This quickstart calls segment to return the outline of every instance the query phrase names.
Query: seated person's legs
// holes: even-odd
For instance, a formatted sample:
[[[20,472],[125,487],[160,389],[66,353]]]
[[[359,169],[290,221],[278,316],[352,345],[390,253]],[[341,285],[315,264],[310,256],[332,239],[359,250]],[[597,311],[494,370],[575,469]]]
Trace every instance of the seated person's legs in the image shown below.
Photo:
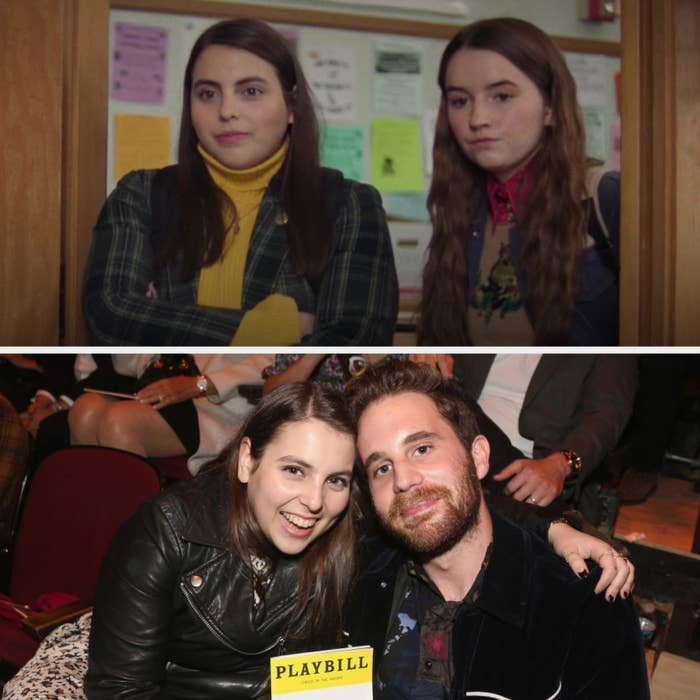
[[[70,441],[72,445],[97,445],[99,425],[103,415],[114,401],[108,398],[95,394],[84,394],[74,402],[69,414]]]
[[[162,457],[186,455],[185,447],[169,424],[161,414],[150,406],[134,401],[115,402],[104,412],[99,423],[97,438],[97,444],[129,451],[143,456]]]
[[[94,394],[85,394],[77,400],[70,412],[69,421],[71,433],[71,445],[97,445],[116,448],[151,457],[177,456],[186,454],[186,450],[178,436],[159,412],[147,405],[134,401],[117,401]]]

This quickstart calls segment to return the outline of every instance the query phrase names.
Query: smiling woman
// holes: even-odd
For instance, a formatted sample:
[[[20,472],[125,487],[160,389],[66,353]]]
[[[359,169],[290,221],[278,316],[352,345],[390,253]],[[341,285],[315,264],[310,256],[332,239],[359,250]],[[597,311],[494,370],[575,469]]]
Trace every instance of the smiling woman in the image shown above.
[[[252,412],[218,465],[147,502],[121,529],[102,567],[93,617],[85,692],[88,698],[139,696],[256,698],[267,692],[270,656],[339,644],[342,606],[352,576],[354,557],[353,498],[354,430],[341,396],[329,389],[310,383],[287,384],[266,396]]]
[[[398,288],[391,244],[379,194],[373,187],[345,179],[340,172],[320,167],[318,131],[310,90],[295,56],[283,38],[267,24],[254,20],[230,20],[213,25],[198,38],[191,52],[184,77],[182,113],[177,164],[161,170],[135,171],[124,176],[106,202],[94,230],[84,287],[84,311],[94,343],[125,345],[389,345],[392,341],[398,305]]]
[[[246,436],[241,442],[238,461],[238,479],[247,485],[250,508],[263,533],[272,544],[286,554],[297,554],[332,527],[347,507],[355,452],[352,435],[340,433],[320,420],[310,418],[304,421],[283,426],[262,453],[260,446],[254,449],[250,438]]]

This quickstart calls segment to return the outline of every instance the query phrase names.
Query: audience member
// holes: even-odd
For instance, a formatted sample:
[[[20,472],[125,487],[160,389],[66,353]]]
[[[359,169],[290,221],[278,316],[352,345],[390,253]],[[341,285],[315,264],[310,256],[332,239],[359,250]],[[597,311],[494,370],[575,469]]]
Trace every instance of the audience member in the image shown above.
[[[61,353],[47,353],[45,354],[0,354],[0,393],[8,399],[19,413],[26,411],[32,402],[41,392],[56,398],[75,382],[74,369],[76,355]]]
[[[263,371],[263,377],[265,381],[263,392],[268,393],[279,385],[296,381],[304,381],[309,380],[327,384],[337,389],[342,390],[350,379],[361,374],[368,364],[386,358],[386,354],[279,354],[275,355],[274,362]],[[445,362],[451,363],[451,356],[447,355],[436,356],[432,354],[431,358],[445,358]],[[451,367],[445,367],[445,371],[451,372]]]
[[[546,506],[558,498],[578,506],[583,489],[603,459],[616,445],[629,418],[635,395],[637,374],[635,358],[628,355],[558,354],[468,355],[455,355],[455,376],[461,383],[467,396],[477,401],[486,414],[502,429],[523,455],[492,476],[494,481],[503,485],[505,492],[518,500]]]
[[[3,354],[0,358],[0,402],[3,406],[0,422],[0,540],[10,537],[21,482],[24,475],[52,451],[69,444],[69,436],[65,411],[72,405],[72,398],[78,390],[76,380],[91,373],[95,365],[89,355],[57,354],[26,355],[22,354]],[[86,363],[88,368],[82,371]]]
[[[639,624],[629,594],[632,586],[623,559],[611,548],[606,559],[619,561],[620,598],[610,595],[607,602],[594,594],[597,575],[576,578],[538,539],[489,509],[482,497],[480,483],[489,470],[489,447],[457,388],[429,369],[396,363],[369,369],[347,387],[349,406],[357,421],[357,444],[364,475],[378,517],[394,543],[379,541],[360,570],[345,621],[350,644],[370,644],[374,650],[374,698],[451,697],[623,699],[650,698]]]
[[[152,368],[163,365],[162,360],[172,355],[115,355],[113,361],[118,372],[131,378],[128,394],[133,392],[134,400],[121,399],[95,393],[86,393],[77,400],[69,416],[72,444],[100,445],[125,450],[146,457],[164,457],[187,456],[189,472],[195,474],[204,463],[212,459],[229,443],[251,407],[240,391],[241,385],[262,384],[261,370],[272,360],[272,355],[197,354],[188,358],[182,368],[175,367],[171,376],[159,376]]]

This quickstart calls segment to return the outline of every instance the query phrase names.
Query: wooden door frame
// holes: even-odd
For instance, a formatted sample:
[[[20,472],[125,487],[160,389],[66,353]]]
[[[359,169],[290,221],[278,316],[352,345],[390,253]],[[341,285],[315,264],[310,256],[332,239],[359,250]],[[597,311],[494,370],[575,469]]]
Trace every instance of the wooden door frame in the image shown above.
[[[106,195],[108,78],[108,53],[105,49],[109,44],[109,0],[64,0],[68,8],[70,30],[66,41],[65,64],[63,191],[63,314],[64,342],[69,345],[86,345],[88,341],[82,311],[82,279],[93,227]]]
[[[625,0],[622,7],[621,60],[622,64],[621,109],[622,137],[621,292],[621,345],[700,345],[700,247],[696,239],[700,229],[700,199],[697,195],[700,179],[700,81],[696,67],[700,64],[700,6],[696,0]]]

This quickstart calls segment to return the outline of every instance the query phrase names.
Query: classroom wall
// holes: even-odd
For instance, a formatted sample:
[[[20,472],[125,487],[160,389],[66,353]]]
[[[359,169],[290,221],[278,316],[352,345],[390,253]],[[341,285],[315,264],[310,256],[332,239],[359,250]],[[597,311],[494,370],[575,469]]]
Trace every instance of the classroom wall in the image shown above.
[[[437,107],[439,99],[436,78],[440,57],[446,43],[445,39],[318,27],[300,24],[290,25],[298,30],[298,49],[300,58],[308,75],[308,49],[346,48],[354,52],[356,59],[356,117],[344,122],[361,125],[364,129],[364,179],[371,182],[371,160],[370,121],[377,116],[394,116],[386,110],[378,112],[374,106],[371,85],[374,52],[379,43],[391,41],[420,51],[422,62],[422,95],[418,118]],[[182,79],[188,54],[198,34],[218,18],[168,13],[112,9],[110,13],[110,56],[115,50],[115,23],[122,22],[162,27],[168,31],[168,44],[163,103],[153,105],[110,98],[108,118],[108,159],[107,190],[111,192],[124,166],[115,162],[115,117],[119,114],[161,115],[170,118],[169,162],[175,162],[182,96]],[[525,3],[508,0],[468,2],[468,12],[458,16],[393,10],[393,14],[404,19],[437,19],[457,25],[489,16],[512,15],[534,22],[552,34],[585,39],[616,41],[619,37],[619,21],[599,24],[584,22],[578,19],[578,0],[536,0]],[[608,160],[609,126],[618,120],[614,81],[614,76],[620,66],[619,57],[609,56],[600,58],[606,93],[600,104],[603,110],[601,128],[607,138],[591,144],[592,154]],[[370,14],[391,13],[388,9],[379,10],[368,5],[349,5],[328,0],[314,2],[291,0],[283,7],[296,6],[305,9],[328,10],[353,8]],[[430,175],[430,143],[425,143],[424,164],[426,184]],[[148,152],[149,141],[144,141],[144,147],[134,146],[137,153]],[[110,86],[114,78],[113,65],[110,61]],[[407,4],[429,5],[433,2],[421,1]],[[247,0],[236,5],[260,4]],[[160,165],[166,163],[152,162],[143,165]],[[459,4],[459,0],[451,0],[447,4]]]

